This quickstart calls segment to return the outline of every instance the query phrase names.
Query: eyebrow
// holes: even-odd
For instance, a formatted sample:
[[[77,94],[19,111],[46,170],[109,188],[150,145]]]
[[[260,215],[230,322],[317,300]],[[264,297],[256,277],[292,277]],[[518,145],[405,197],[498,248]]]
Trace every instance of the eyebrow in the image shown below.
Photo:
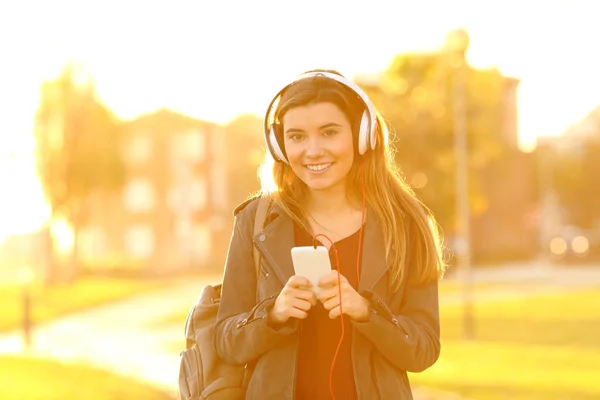
[[[319,130],[325,129],[331,127],[341,127],[343,126],[337,123],[331,122],[330,122],[319,127]],[[286,134],[292,133],[295,133],[304,132],[304,130],[296,128],[291,128],[285,131]]]

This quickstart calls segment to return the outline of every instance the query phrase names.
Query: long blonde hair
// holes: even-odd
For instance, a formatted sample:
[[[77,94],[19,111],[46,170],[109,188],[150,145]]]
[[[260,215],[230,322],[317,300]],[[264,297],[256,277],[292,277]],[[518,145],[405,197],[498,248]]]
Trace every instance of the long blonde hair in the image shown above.
[[[345,113],[352,126],[355,146],[355,161],[348,177],[348,195],[355,199],[361,199],[362,189],[361,163],[364,162],[364,183],[367,204],[370,214],[379,220],[382,227],[388,261],[390,267],[392,286],[398,288],[407,269],[411,268],[411,282],[424,283],[439,279],[443,276],[446,266],[443,254],[441,235],[437,224],[431,212],[418,198],[412,189],[405,181],[394,159],[393,149],[385,139],[388,135],[388,127],[382,117],[378,115],[377,147],[373,150],[369,150],[364,156],[360,156],[357,150],[359,122],[364,106],[356,94],[344,86],[330,79],[318,76],[313,78],[301,80],[284,91],[275,111],[276,135],[281,148],[283,148],[282,130],[280,124],[285,113],[290,109],[312,103],[327,102],[334,104]],[[274,163],[267,150],[265,161],[260,169],[261,190],[263,194],[272,196],[275,202],[297,223],[311,232],[302,206],[302,201],[306,192],[306,185],[296,176],[288,164],[280,162]]]

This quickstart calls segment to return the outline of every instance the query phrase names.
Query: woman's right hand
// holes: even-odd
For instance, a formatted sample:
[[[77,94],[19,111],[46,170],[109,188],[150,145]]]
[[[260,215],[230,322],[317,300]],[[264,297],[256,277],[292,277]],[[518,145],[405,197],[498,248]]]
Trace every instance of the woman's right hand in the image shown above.
[[[302,276],[294,275],[288,281],[276,299],[274,304],[268,314],[268,321],[275,324],[282,324],[286,322],[291,318],[303,319],[307,317],[308,313],[312,306],[316,305],[317,299],[309,280]]]

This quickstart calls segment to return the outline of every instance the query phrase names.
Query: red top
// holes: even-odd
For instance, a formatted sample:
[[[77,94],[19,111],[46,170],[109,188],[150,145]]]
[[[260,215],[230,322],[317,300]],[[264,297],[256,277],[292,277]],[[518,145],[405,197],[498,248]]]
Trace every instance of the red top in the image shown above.
[[[302,321],[300,329],[300,339],[298,351],[296,386],[296,400],[331,400],[329,380],[331,366],[341,335],[341,323],[339,317],[331,320],[327,312],[319,301],[309,312],[308,317]],[[352,326],[347,315],[344,315],[344,337],[335,364],[333,376],[333,391],[336,399],[352,400],[357,399],[351,355]],[[358,253],[359,235],[360,230],[349,236],[335,243],[342,275],[347,279],[352,286],[356,289],[358,285],[358,279],[356,267]],[[295,246],[308,246],[313,245],[313,238],[303,229],[295,227]],[[332,268],[336,269],[336,258],[332,247],[329,252]]]

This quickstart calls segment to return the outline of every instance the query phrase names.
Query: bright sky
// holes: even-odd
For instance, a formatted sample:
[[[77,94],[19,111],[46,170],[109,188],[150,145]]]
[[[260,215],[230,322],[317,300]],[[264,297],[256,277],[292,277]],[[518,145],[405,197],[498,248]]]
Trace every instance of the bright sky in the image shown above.
[[[531,147],[538,135],[559,134],[570,124],[580,119],[600,103],[600,57],[596,57],[600,28],[597,19],[599,4],[593,0],[468,1],[396,0],[343,1],[331,0],[252,0],[186,1],[82,0],[30,1],[0,2],[0,186],[12,188],[0,196],[0,234],[31,229],[43,221],[46,211],[35,177],[31,155],[33,147],[32,122],[41,80],[55,75],[68,57],[86,64],[96,82],[101,99],[124,119],[165,106],[205,120],[225,122],[241,112],[263,113],[270,97],[285,80],[305,70],[321,67],[336,69],[349,76],[383,70],[394,55],[400,52],[433,49],[441,45],[449,28],[466,27],[471,36],[469,62],[478,67],[497,65],[504,73],[522,79],[519,94],[520,139],[524,149]],[[16,160],[8,161],[7,153],[17,152]]]

